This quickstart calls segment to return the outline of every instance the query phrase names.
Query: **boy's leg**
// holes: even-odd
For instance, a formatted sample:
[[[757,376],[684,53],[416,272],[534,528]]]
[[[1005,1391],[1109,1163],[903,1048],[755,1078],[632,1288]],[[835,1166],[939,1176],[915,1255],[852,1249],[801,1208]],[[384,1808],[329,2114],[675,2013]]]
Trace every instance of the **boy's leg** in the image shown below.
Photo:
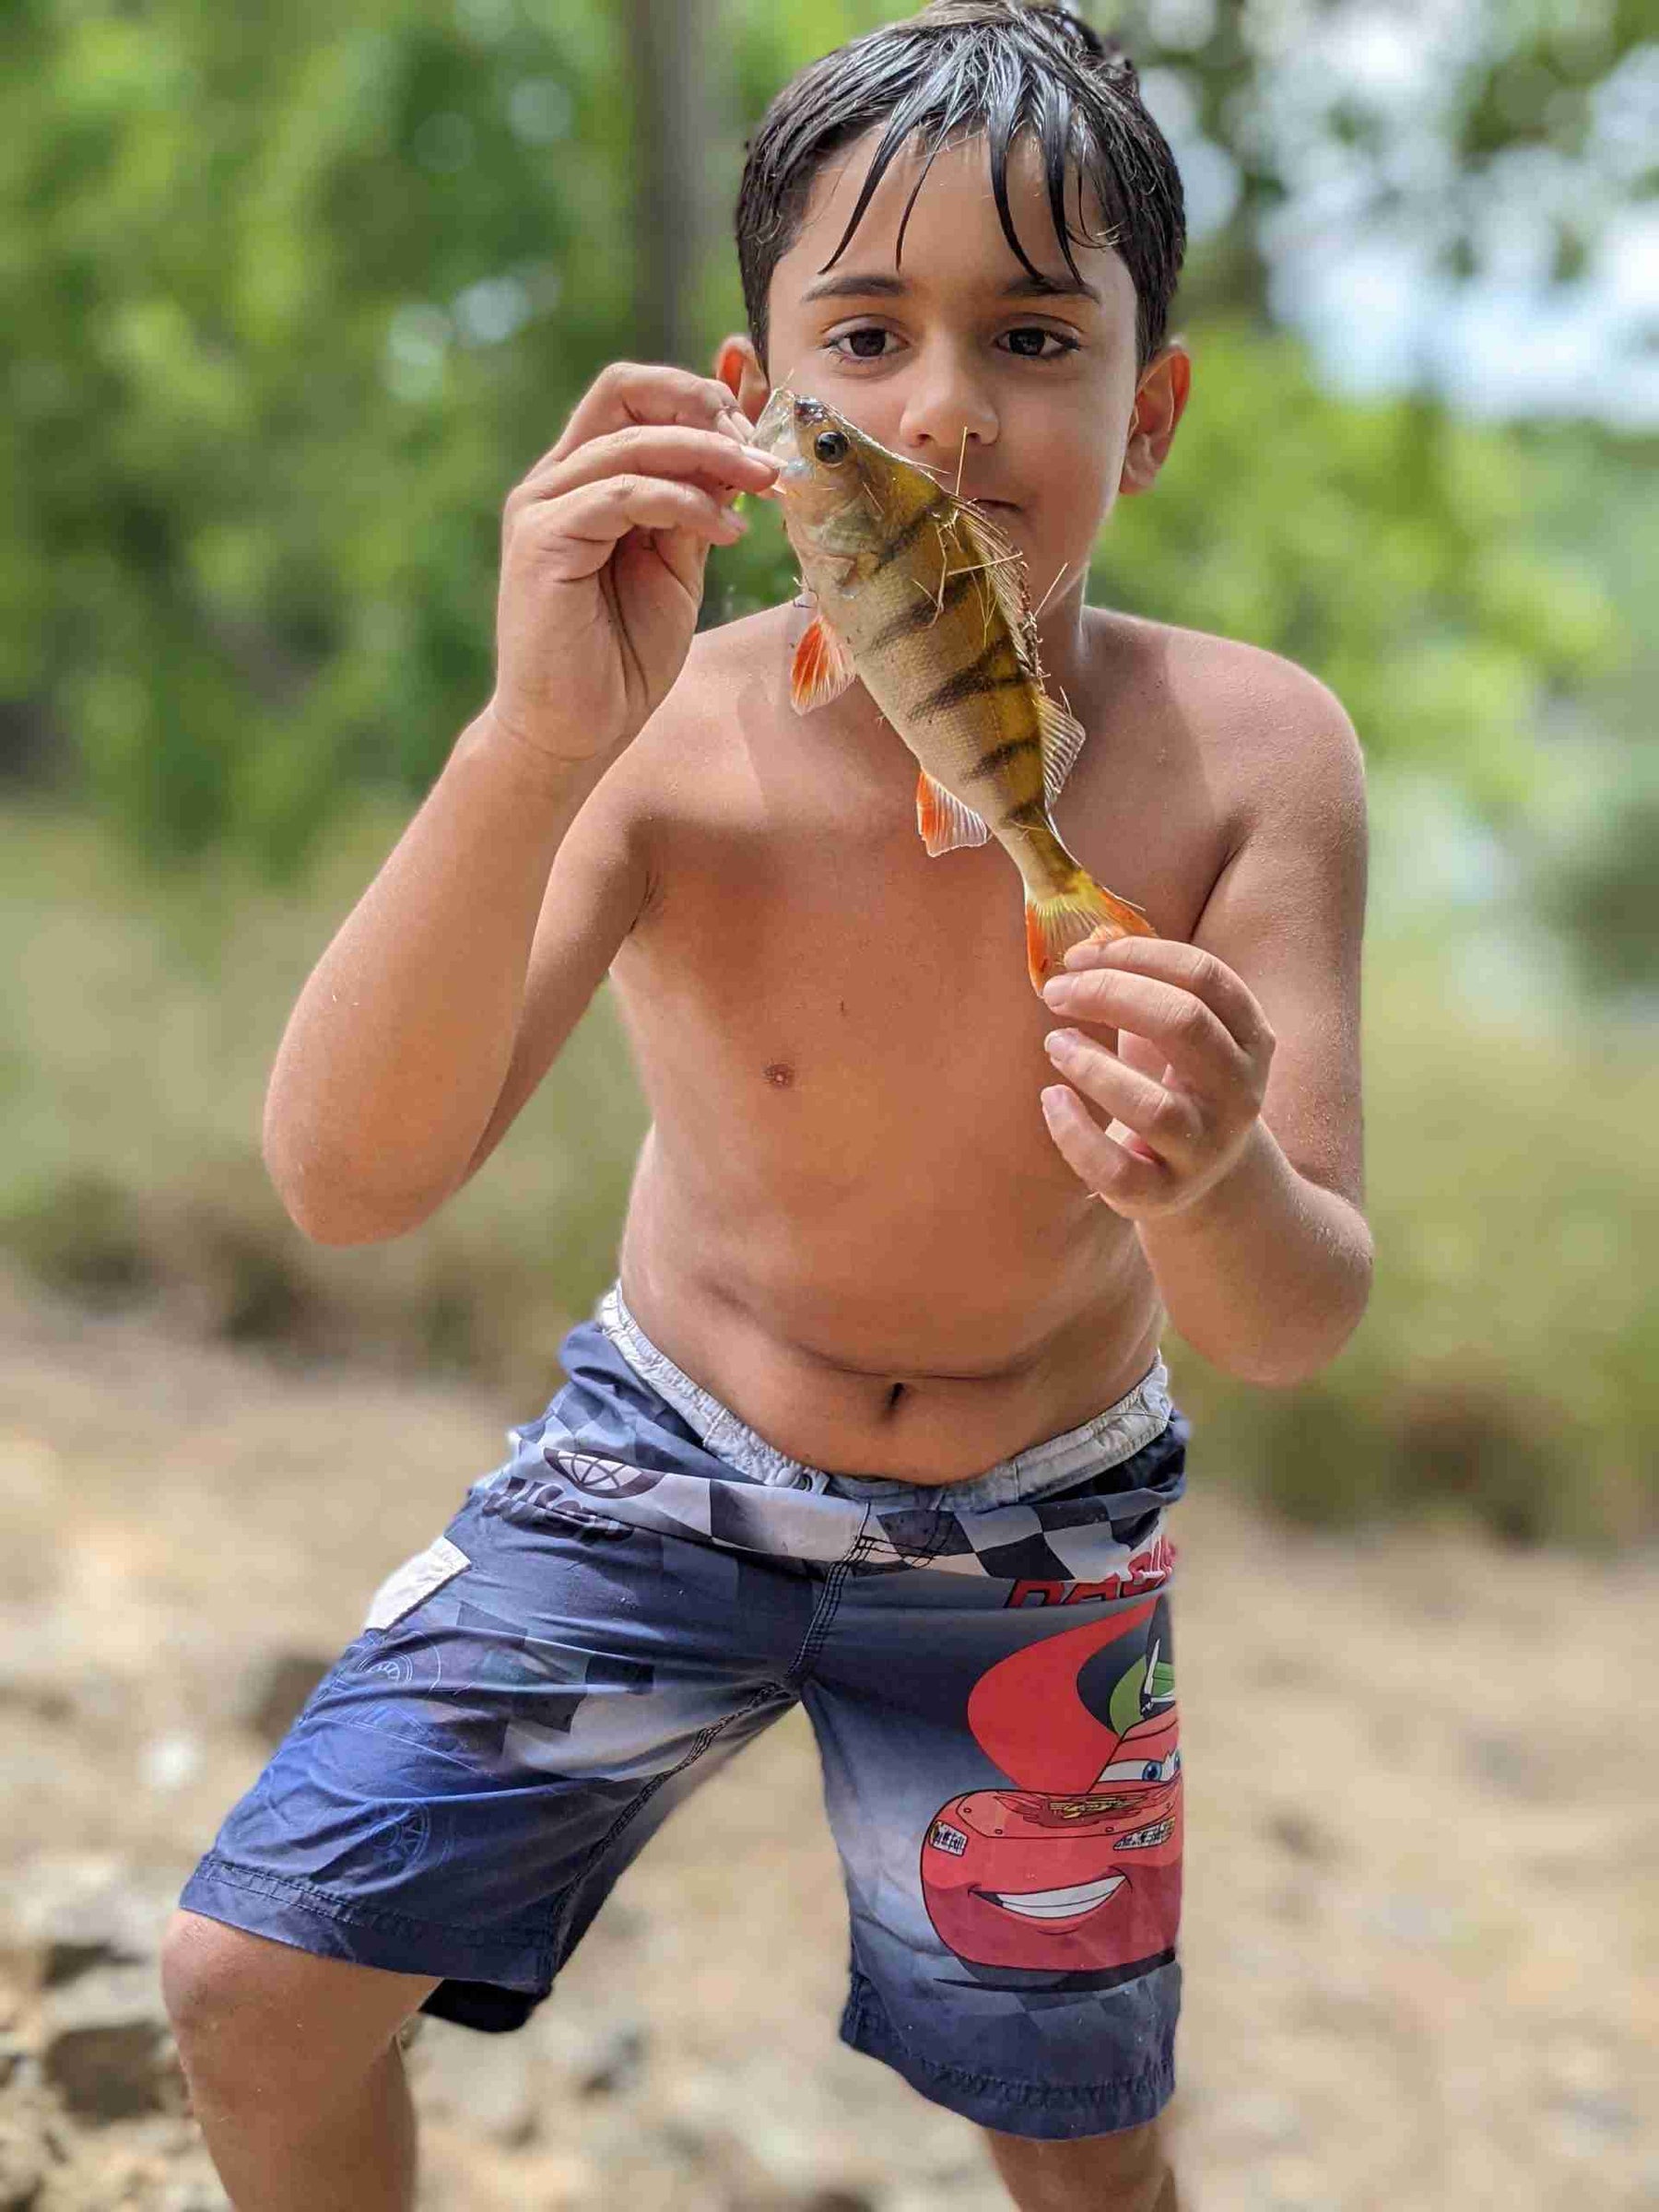
[[[1159,2123],[1154,2121],[1117,2134],[1066,2142],[1032,2140],[984,2130],[994,2161],[1019,2212],[1180,2212],[1174,2178],[1161,2147]]]
[[[168,1993],[207,2142],[240,2212],[403,2212],[413,2192],[414,2128],[394,2033],[415,2009],[488,2011],[523,2024],[626,1865],[677,1802],[795,1700],[778,1677],[801,1643],[815,1595],[808,1583],[583,1510],[543,1483],[512,1481],[473,1493],[442,1538],[382,1585],[366,1628],[334,1666],[187,1884],[168,1945]]]
[[[196,2116],[222,2182],[240,2212],[406,2212],[415,2203],[416,2124],[395,2036],[435,1985],[434,1978],[358,1966],[304,1951],[182,1911],[169,1926],[162,1959],[163,1987]]]

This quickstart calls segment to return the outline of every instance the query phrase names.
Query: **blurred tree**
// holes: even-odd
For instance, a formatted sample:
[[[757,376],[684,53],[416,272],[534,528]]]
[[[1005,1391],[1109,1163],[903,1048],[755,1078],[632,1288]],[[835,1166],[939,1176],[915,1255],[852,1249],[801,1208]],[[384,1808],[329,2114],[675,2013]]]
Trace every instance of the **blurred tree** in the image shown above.
[[[638,164],[634,212],[637,246],[633,345],[641,358],[692,365],[698,361],[706,334],[700,326],[701,278],[724,234],[707,156],[711,141],[723,141],[719,120],[726,88],[725,72],[712,69],[712,0],[628,0],[636,103],[634,131]]]

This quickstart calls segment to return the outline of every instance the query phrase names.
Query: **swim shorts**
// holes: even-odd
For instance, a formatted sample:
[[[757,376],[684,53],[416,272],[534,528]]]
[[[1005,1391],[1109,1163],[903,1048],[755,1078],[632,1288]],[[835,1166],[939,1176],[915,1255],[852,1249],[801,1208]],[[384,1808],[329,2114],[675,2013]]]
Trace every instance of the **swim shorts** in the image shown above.
[[[442,1535],[381,1584],[359,1635],[321,1683],[182,1891],[184,1908],[323,1956],[441,1979],[424,2009],[482,2029],[522,2026],[627,1864],[690,1790],[799,1701],[818,1735],[830,1824],[845,1870],[853,1942],[842,2039],[893,2067],[926,2097],[982,2124],[1028,2138],[1087,2137],[1148,2121],[1171,2096],[1181,1969],[1176,1956],[1182,1825],[1166,1514],[1184,1486],[1185,1424],[1171,1406],[1161,1363],[1105,1412],[975,1477],[939,1488],[827,1473],[787,1459],[646,1340],[615,1288],[560,1347],[567,1381],[541,1417],[510,1432],[511,1457],[471,1486]]]

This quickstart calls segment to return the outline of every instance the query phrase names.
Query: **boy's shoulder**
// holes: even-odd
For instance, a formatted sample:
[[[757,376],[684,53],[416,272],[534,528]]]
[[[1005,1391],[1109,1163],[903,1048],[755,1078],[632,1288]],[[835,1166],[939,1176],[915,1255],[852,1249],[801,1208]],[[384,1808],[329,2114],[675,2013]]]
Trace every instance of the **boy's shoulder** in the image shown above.
[[[1361,747],[1350,719],[1335,691],[1311,671],[1281,653],[1230,637],[1103,608],[1089,608],[1088,614],[1098,681],[1097,712],[1105,719],[1122,718],[1144,737],[1135,749],[1148,769],[1157,761],[1174,779],[1185,769],[1198,778],[1231,827],[1232,841],[1277,825],[1292,833],[1315,828],[1343,841],[1363,834],[1364,779]]]
[[[1112,682],[1164,694],[1171,712],[1197,717],[1222,740],[1249,738],[1253,759],[1281,759],[1285,748],[1299,750],[1314,739],[1338,754],[1359,753],[1350,720],[1334,691],[1312,672],[1279,653],[1233,638],[1101,607],[1086,608],[1098,656]]]
[[[787,670],[793,619],[805,622],[807,618],[787,602],[782,602],[700,630],[693,639],[682,679],[694,677],[712,680],[735,675],[771,679],[782,696],[782,677]]]

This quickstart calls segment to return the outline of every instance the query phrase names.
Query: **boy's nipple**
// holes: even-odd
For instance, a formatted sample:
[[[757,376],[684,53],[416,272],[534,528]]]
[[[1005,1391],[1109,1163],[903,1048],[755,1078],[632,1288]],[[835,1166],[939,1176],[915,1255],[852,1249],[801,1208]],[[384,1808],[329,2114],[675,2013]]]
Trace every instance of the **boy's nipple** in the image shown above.
[[[765,1079],[771,1086],[781,1089],[792,1087],[795,1078],[795,1070],[792,1065],[783,1061],[776,1061],[767,1065],[762,1072]]]

